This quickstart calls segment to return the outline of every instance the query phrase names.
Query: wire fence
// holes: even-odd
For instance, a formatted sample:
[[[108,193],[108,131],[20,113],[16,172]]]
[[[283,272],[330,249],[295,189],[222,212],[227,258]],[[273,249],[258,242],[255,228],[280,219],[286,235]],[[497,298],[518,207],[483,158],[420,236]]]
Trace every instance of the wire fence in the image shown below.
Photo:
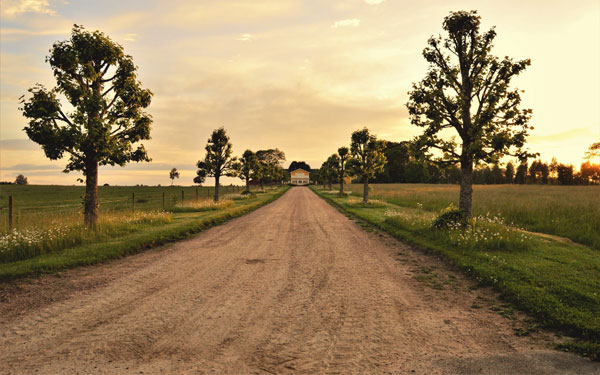
[[[46,200],[41,192],[37,198],[33,193],[23,194],[14,191],[7,197],[3,197],[0,207],[0,232],[6,232],[15,229],[50,224],[57,221],[63,222],[67,219],[80,220],[83,213],[83,198],[75,199],[70,198],[63,200]],[[115,196],[115,192],[105,192],[109,196],[103,197],[100,190],[98,201],[100,214],[107,213],[135,212],[142,211],[169,211],[175,206],[187,201],[196,201],[213,199],[215,187],[177,188],[167,188],[157,192],[156,189],[140,187],[136,189],[132,187],[122,192],[122,196]],[[230,185],[219,187],[219,196],[241,193],[245,188],[241,186]]]

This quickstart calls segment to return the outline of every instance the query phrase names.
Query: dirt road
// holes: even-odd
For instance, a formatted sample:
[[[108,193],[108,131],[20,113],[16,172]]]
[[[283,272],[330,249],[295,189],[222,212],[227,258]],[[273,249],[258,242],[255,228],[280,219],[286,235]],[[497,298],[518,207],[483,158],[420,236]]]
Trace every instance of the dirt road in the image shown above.
[[[273,374],[290,373],[313,374],[443,374],[466,373],[522,374],[575,374],[600,373],[599,365],[579,357],[547,349],[542,341],[514,336],[512,322],[486,307],[495,300],[484,290],[469,291],[470,283],[429,256],[425,256],[388,237],[366,231],[328,205],[307,188],[293,188],[279,200],[252,213],[174,245],[107,264],[65,272],[61,278],[49,276],[33,282],[24,282],[2,289],[4,301],[0,305],[0,374]],[[473,308],[475,301],[484,308]],[[433,277],[440,283],[431,284]]]

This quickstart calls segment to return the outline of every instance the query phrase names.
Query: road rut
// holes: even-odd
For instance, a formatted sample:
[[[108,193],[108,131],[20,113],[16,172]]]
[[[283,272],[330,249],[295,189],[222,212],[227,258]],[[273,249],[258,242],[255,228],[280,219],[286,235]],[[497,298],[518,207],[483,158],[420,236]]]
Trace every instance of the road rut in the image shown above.
[[[400,374],[409,373],[432,374],[474,373],[507,374],[531,373],[564,374],[600,373],[599,365],[574,355],[552,351],[537,339],[515,337],[511,321],[486,308],[472,308],[477,292],[470,292],[469,282],[445,267],[442,263],[384,235],[366,231],[305,188],[296,186],[276,201],[260,209],[171,246],[98,266],[69,271],[60,278],[48,276],[37,282],[23,282],[4,291],[4,300],[0,305],[0,374],[273,374]],[[436,277],[449,276],[433,288],[427,282],[433,270]]]

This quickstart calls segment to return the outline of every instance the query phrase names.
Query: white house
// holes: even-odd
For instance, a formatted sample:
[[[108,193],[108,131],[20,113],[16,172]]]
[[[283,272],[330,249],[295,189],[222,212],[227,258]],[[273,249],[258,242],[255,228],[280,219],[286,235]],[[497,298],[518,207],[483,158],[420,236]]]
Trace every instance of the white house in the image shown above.
[[[307,171],[303,169],[297,169],[290,172],[291,179],[290,182],[291,185],[308,185],[310,180],[309,179],[309,171]]]

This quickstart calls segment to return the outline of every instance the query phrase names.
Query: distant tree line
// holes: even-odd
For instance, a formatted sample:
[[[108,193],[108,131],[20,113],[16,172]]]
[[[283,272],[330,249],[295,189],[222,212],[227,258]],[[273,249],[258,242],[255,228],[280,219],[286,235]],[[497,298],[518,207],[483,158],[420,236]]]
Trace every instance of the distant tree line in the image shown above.
[[[504,165],[497,163],[481,163],[475,166],[473,173],[473,184],[545,184],[568,185],[579,185],[600,184],[600,164],[593,164],[590,159],[581,164],[578,172],[572,164],[559,163],[554,157],[551,162],[547,163],[539,159],[514,163],[509,161]],[[378,183],[441,183],[458,184],[461,180],[460,168],[456,165],[445,165],[427,160],[414,151],[414,145],[409,141],[402,142],[387,142],[384,151],[387,161],[383,172],[377,175],[373,182]]]
[[[8,181],[0,181],[0,185],[9,185],[13,184],[20,185],[27,185],[28,183],[28,179],[23,174],[19,174],[16,178],[14,182]]]
[[[600,164],[595,164],[588,160],[581,164],[579,171],[571,164],[560,163],[554,158],[549,164],[539,159],[514,163],[510,161],[503,165],[499,163],[476,165],[473,171],[473,184],[543,184],[566,185],[585,185],[600,184]],[[434,162],[422,157],[420,153],[415,150],[415,145],[410,141],[395,142],[387,141],[383,148],[383,154],[387,160],[381,173],[376,174],[371,182],[378,183],[418,183],[441,184],[459,184],[461,180],[461,172],[458,165],[446,165]],[[335,168],[331,168],[331,163],[336,164],[335,158],[327,160],[318,172],[312,172],[311,180],[330,185],[336,178]],[[360,177],[354,176],[353,181],[358,183],[363,182]],[[586,156],[593,151],[591,146]]]

